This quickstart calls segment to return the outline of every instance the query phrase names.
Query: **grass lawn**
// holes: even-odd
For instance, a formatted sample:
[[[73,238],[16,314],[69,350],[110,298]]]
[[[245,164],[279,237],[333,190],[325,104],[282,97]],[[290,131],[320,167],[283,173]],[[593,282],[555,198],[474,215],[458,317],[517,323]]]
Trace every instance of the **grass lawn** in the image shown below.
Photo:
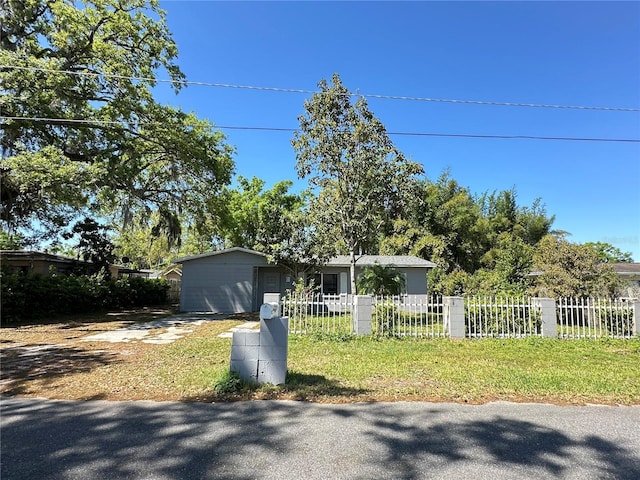
[[[564,340],[535,338],[514,340],[484,339],[457,341],[446,339],[377,339],[370,337],[291,336],[289,341],[288,380],[284,386],[254,386],[240,384],[228,374],[231,340],[217,335],[243,322],[238,320],[226,320],[205,324],[195,328],[193,333],[171,344],[159,345],[136,342],[117,344],[78,341],[81,335],[95,328],[115,328],[118,324],[62,323],[46,326],[0,328],[3,359],[1,392],[6,395],[33,396],[56,398],[127,400],[134,399],[209,401],[274,398],[329,402],[414,400],[480,403],[495,400],[582,404],[640,404],[640,339],[622,340]],[[35,364],[23,365],[18,361],[20,349],[45,343],[53,344]]]

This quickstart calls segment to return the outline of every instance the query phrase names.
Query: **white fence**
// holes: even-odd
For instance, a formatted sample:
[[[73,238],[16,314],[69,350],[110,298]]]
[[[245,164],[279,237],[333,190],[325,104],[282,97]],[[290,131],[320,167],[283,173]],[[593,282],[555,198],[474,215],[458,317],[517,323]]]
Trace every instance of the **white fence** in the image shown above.
[[[352,323],[352,316],[353,304],[351,295],[324,295],[320,293],[308,294],[292,293],[281,298],[281,315],[289,318],[289,329],[291,333],[306,334],[312,333],[351,334],[353,330]]]
[[[466,336],[471,338],[484,337],[515,338],[530,336],[542,336],[542,312],[534,298],[528,297],[485,297],[471,296],[465,298],[465,328]]]
[[[280,299],[281,315],[289,317],[290,332],[299,334],[320,333],[347,335],[354,333],[394,337],[422,337],[431,338],[447,336],[453,338],[521,338],[531,336],[570,338],[632,338],[640,335],[640,301],[604,299],[581,299],[563,298],[558,300],[528,297],[441,297],[429,295],[407,295],[376,297],[366,296],[307,294],[290,294]]]
[[[638,328],[635,324],[638,320],[634,311],[634,303],[628,300],[616,299],[584,298],[561,298],[557,301],[558,335],[564,338],[598,338],[602,337],[625,338],[630,338],[637,334]]]
[[[400,295],[398,296],[377,296],[373,298],[372,332],[379,336],[422,337],[440,337],[448,335],[444,325],[443,312],[443,297],[431,295]]]

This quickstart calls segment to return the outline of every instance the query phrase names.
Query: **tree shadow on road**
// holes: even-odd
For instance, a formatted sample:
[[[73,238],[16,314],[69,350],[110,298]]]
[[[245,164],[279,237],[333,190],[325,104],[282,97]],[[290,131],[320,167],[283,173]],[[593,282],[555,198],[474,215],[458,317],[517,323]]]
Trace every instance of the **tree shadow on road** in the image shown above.
[[[463,474],[469,478],[595,478],[640,479],[640,456],[632,447],[592,434],[568,434],[541,418],[524,420],[516,413],[496,415],[480,406],[466,406],[443,404],[420,404],[421,410],[383,403],[336,405],[322,405],[288,401],[260,401],[217,404],[163,402],[81,402],[2,399],[3,432],[1,477],[16,480],[38,478],[61,479],[74,478],[111,479],[198,479],[221,478],[233,480],[260,479],[384,479],[459,478]]]

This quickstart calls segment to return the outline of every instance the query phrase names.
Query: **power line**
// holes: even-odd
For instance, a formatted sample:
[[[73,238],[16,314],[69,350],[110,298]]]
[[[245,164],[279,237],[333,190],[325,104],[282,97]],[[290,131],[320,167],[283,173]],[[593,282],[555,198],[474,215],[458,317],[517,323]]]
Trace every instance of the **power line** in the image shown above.
[[[640,139],[601,138],[585,137],[560,137],[525,135],[501,135],[479,134],[443,133],[425,132],[386,132],[391,136],[445,137],[462,138],[499,139],[514,139],[560,141],[605,142],[640,143]],[[28,121],[55,124],[74,124],[90,126],[126,126],[123,122],[79,119],[32,117],[0,116],[1,120]],[[190,125],[185,125],[192,128],[213,128],[225,130],[272,131],[283,132],[294,132],[298,129],[290,128],[247,126],[198,125]],[[170,126],[172,125],[160,122],[139,122],[137,126],[148,125],[155,125]]]
[[[322,93],[314,90],[256,86],[182,80],[160,79],[150,77],[125,76],[123,75],[89,72],[79,72],[68,70],[49,69],[38,67],[30,67],[11,65],[0,65],[0,68],[8,68],[20,70],[28,70],[52,73],[60,73],[79,76],[102,77],[129,80],[142,81],[211,87],[239,89],[285,93],[309,94]],[[475,105],[541,108],[610,111],[640,112],[640,108],[624,107],[588,106],[545,104],[489,101],[475,100],[449,99],[409,96],[372,94],[351,93],[347,96],[380,99],[460,104]]]

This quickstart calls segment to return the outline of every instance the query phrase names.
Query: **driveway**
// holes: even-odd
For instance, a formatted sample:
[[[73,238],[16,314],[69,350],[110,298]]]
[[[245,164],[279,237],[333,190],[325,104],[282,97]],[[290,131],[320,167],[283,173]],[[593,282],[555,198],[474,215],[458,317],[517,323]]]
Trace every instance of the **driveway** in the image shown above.
[[[637,480],[640,476],[640,406],[626,407],[591,406],[583,407],[563,407],[540,404],[495,403],[480,405],[413,403],[384,403],[329,405],[282,401],[265,401],[212,404],[161,402],[49,401],[29,399],[2,398],[2,444],[0,477],[4,480],[26,480],[45,478],[52,480],[185,479],[319,479],[600,479]]]
[[[203,313],[183,313],[143,323],[139,323],[123,328],[102,332],[84,337],[80,341],[89,342],[105,342],[116,343],[140,340],[144,343],[157,344],[168,344],[193,332],[193,327],[208,322],[229,319],[229,314]],[[248,321],[238,327],[234,327],[219,336],[231,338],[234,331],[259,328],[259,321]]]

